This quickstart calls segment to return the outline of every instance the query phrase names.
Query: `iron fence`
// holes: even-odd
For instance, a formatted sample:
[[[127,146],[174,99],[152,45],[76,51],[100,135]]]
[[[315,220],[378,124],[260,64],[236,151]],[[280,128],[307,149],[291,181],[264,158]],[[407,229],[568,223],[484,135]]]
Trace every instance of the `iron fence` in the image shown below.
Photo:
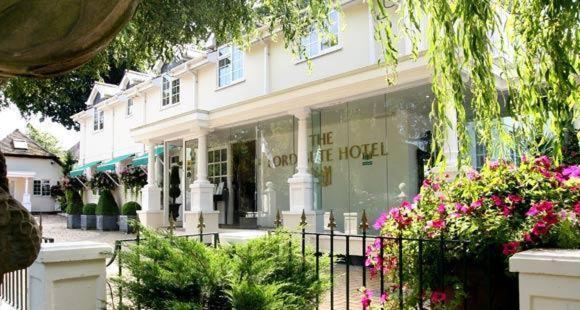
[[[0,286],[0,300],[13,308],[17,310],[25,310],[29,309],[28,300],[27,300],[29,284],[28,279],[28,269],[26,268],[4,274]],[[54,239],[50,238],[42,237],[42,243],[54,243]]]

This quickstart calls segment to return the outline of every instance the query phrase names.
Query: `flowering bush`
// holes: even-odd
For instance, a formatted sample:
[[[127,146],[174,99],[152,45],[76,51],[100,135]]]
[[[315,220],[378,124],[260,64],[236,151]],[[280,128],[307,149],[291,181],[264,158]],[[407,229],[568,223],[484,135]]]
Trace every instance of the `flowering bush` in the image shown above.
[[[454,306],[461,302],[461,297],[471,293],[461,286],[460,268],[463,250],[467,253],[470,269],[480,269],[491,254],[492,263],[502,275],[506,272],[508,256],[523,250],[540,247],[563,248],[580,248],[580,169],[577,165],[567,166],[556,166],[546,155],[530,160],[523,158],[519,166],[503,162],[490,162],[480,172],[473,170],[462,173],[452,181],[447,181],[444,176],[432,176],[425,180],[419,194],[410,202],[405,202],[379,217],[374,226],[383,236],[409,238],[439,238],[469,240],[464,250],[461,245],[446,244],[444,260],[446,271],[452,275],[445,278],[445,284],[439,276],[437,260],[440,251],[438,242],[424,242],[422,266],[424,273],[422,297],[419,292],[417,277],[418,257],[418,242],[407,242],[403,247],[404,259],[403,268],[404,298],[406,304],[415,304],[420,297],[433,308]],[[394,283],[398,283],[398,245],[396,240],[385,240],[383,246],[384,256],[380,256],[381,241],[377,239],[374,244],[368,247],[366,265],[370,268],[371,276],[382,272]],[[398,294],[392,294],[388,291],[381,295],[381,300],[372,304],[371,293],[363,287],[361,302],[366,309],[374,305],[390,309],[389,303],[398,303]]]
[[[97,171],[93,176],[90,182],[91,188],[100,192],[104,190],[108,190],[110,191],[114,190],[118,186],[119,180],[118,176],[115,172],[110,172],[104,171],[106,172]]]
[[[79,191],[83,189],[83,184],[87,184],[87,179],[85,175],[78,175],[80,176],[73,177],[65,176],[61,179],[61,183],[63,188],[63,190],[68,190]]]
[[[121,182],[124,184],[125,194],[129,190],[134,196],[138,195],[140,190],[147,184],[147,174],[142,168],[130,166],[120,173]]]

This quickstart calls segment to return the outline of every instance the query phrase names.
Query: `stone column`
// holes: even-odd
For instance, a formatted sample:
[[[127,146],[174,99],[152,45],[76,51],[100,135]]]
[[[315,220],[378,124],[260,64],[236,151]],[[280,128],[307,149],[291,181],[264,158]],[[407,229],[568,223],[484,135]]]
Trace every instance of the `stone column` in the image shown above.
[[[25,185],[24,192],[22,200],[22,204],[30,213],[31,209],[31,199],[29,191],[29,178],[27,177],[25,177]]]
[[[106,262],[107,254],[112,252],[111,246],[107,244],[87,241],[80,242],[51,243],[43,244],[37,259],[29,269],[28,275],[29,283],[27,295],[29,307],[33,309],[65,309],[106,309]]]
[[[155,168],[155,144],[152,142],[148,142],[147,145],[148,158],[147,171],[147,185],[145,185],[141,191],[142,195],[142,210],[137,212],[141,223],[150,228],[156,229],[163,226],[163,213],[160,202],[161,198],[161,189],[156,185]]]
[[[184,226],[187,234],[196,234],[200,232],[199,225],[200,214],[203,213],[203,220],[204,224],[203,231],[209,233],[218,232],[219,215],[219,211],[215,211],[213,203],[214,185],[209,182],[207,178],[208,166],[208,156],[207,139],[208,133],[207,129],[202,129],[198,140],[198,144],[196,160],[196,165],[197,169],[196,180],[190,185],[191,197],[191,204],[190,211],[184,212]]]
[[[298,133],[297,158],[297,172],[288,180],[289,188],[290,210],[282,212],[282,220],[285,227],[292,229],[298,228],[301,220],[302,212],[306,214],[307,231],[323,231],[323,215],[322,211],[314,210],[314,177],[308,172],[308,120],[310,113],[310,109],[302,109],[292,113],[298,120]]]

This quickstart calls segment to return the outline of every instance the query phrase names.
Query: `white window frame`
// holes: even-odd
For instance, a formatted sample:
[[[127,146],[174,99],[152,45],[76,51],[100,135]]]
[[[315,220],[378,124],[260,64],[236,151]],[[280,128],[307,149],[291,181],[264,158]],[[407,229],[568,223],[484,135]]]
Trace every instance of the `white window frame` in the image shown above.
[[[172,78],[168,75],[162,75],[162,98],[161,107],[163,108],[175,105],[180,103],[180,78]]]
[[[104,129],[104,111],[99,109],[95,107],[94,109],[93,107],[93,131],[96,132],[100,131]]]
[[[127,101],[127,103],[126,116],[129,117],[133,115],[134,111],[134,104],[135,104],[132,98],[129,98]]]
[[[227,148],[222,147],[220,148],[215,148],[208,150],[207,159],[208,157],[208,180],[213,184],[217,186],[221,182],[227,181],[228,173],[228,169],[227,165],[228,159]],[[215,156],[210,156],[210,153],[216,153],[216,152],[220,154],[220,158],[218,161]],[[222,171],[221,167],[225,166],[227,171]],[[222,153],[225,153],[226,158],[222,158]],[[215,173],[216,169],[212,167],[216,167],[219,173]]]
[[[316,58],[338,50],[342,48],[341,27],[341,18],[340,13],[335,10],[333,10],[329,13],[331,21],[330,30],[335,37],[336,41],[334,45],[329,45],[328,38],[323,38],[316,27],[313,26],[308,36],[301,39],[301,44],[304,49],[308,59]],[[303,55],[299,55],[298,64],[307,60]],[[314,46],[316,47],[313,53],[311,47]]]
[[[217,61],[216,84],[218,90],[245,81],[245,52],[234,45],[225,45],[217,48],[217,53],[218,57]],[[229,70],[224,72],[224,79],[222,85],[222,68],[229,68]],[[229,60],[228,65],[222,65],[222,61],[224,61]]]

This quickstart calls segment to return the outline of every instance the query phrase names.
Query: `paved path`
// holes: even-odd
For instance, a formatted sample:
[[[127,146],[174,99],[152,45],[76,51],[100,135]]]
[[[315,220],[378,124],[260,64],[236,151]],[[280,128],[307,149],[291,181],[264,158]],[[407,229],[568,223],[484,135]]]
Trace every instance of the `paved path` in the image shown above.
[[[118,232],[85,231],[78,229],[71,230],[66,228],[66,217],[59,215],[43,215],[43,237],[55,238],[55,242],[78,241],[94,241],[107,243],[114,247],[115,240],[135,238],[135,235]],[[344,264],[335,264],[334,295],[334,309],[346,309],[346,268]],[[349,281],[350,301],[350,309],[360,309],[360,295],[356,290],[362,286],[362,267],[358,266],[350,266],[350,277]],[[249,230],[220,229],[220,234],[234,236],[249,234]],[[378,296],[379,283],[378,279],[370,279],[367,273],[367,286],[373,290],[375,296]],[[323,299],[320,309],[330,309],[330,292]],[[116,263],[107,268],[109,276],[116,275],[117,270]],[[177,229],[176,234],[184,234],[183,229]]]

